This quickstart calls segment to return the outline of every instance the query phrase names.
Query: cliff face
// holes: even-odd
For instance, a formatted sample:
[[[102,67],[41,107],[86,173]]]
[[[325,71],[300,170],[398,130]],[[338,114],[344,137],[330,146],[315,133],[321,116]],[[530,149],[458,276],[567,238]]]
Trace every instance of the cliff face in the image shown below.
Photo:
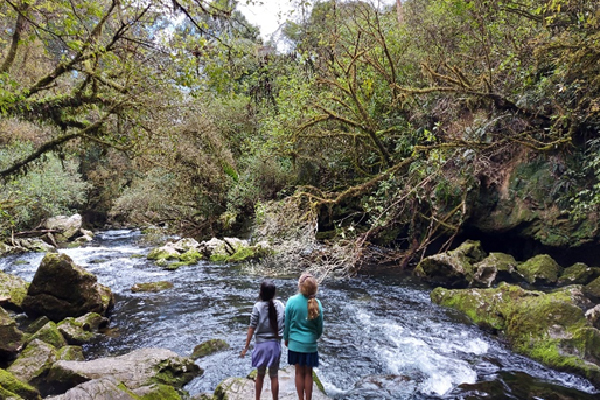
[[[525,155],[520,155],[511,161],[500,166],[502,179],[496,184],[486,185],[482,184],[477,191],[471,194],[472,204],[472,214],[465,224],[466,229],[473,229],[486,233],[505,233],[521,238],[535,241],[545,247],[575,247],[595,242],[599,237],[597,214],[592,212],[576,212],[576,193],[591,184],[584,177],[574,178],[569,173],[569,165],[576,162],[575,158],[565,159],[555,156],[529,158]]]

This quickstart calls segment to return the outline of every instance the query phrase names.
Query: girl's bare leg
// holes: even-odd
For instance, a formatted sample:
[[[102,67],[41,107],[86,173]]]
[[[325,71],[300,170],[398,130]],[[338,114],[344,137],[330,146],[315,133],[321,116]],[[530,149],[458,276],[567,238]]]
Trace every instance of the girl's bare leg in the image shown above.
[[[271,377],[271,388],[272,396],[273,400],[278,400],[279,388],[279,383],[277,375],[276,377]]]
[[[313,386],[313,371],[312,367],[303,367],[305,368],[304,379],[304,389],[306,397],[305,400],[312,400]]]
[[[296,387],[299,400],[304,400],[304,382],[305,366],[302,366],[296,363],[295,368],[295,385]]]
[[[263,374],[258,374],[256,380],[255,384],[256,392],[256,400],[260,400],[260,397],[264,382],[264,379],[265,375]]]

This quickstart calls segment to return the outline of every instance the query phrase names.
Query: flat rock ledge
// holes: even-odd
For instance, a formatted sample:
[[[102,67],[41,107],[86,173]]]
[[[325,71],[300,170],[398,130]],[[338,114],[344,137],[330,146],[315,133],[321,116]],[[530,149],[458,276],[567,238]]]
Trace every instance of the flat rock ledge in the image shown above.
[[[229,378],[221,382],[215,391],[214,398],[216,400],[226,399],[229,400],[249,400],[255,398],[255,382],[251,377],[256,375],[254,373],[247,378]],[[279,400],[297,400],[298,397],[294,383],[294,370],[291,366],[279,371]],[[330,398],[320,390],[316,380],[313,391],[313,400],[330,400]],[[270,387],[270,380],[267,373],[261,397],[269,400],[271,398]]]

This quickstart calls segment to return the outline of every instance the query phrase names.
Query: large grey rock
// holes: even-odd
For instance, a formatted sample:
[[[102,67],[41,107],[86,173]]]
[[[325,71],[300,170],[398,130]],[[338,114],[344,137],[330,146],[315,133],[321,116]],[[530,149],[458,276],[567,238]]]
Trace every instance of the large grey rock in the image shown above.
[[[21,331],[17,328],[15,320],[10,316],[6,310],[0,308],[0,361],[12,360],[21,349],[23,336]]]
[[[4,308],[20,311],[22,303],[27,294],[29,283],[17,276],[0,272],[0,306]]]
[[[111,308],[113,304],[112,294],[110,290],[97,282],[97,277],[78,266],[65,254],[58,254],[48,253],[43,259],[29,287],[27,295],[22,304],[23,310],[31,317],[46,316],[52,320],[57,322],[69,317],[78,317],[90,312],[95,312],[104,316]]]
[[[57,358],[57,351],[55,347],[38,339],[33,339],[15,361],[7,370],[20,380],[36,386],[35,385],[41,382]]]
[[[19,239],[19,245],[29,251],[42,253],[53,252],[57,252],[56,247],[47,243],[39,238],[31,238],[27,239]]]
[[[121,386],[120,382],[112,378],[102,378],[88,381],[68,390],[66,393],[55,396],[47,397],[47,399],[58,400],[139,400],[139,398],[135,397],[131,393]]]
[[[586,311],[585,315],[587,320],[597,329],[600,329],[600,304],[599,304],[594,307]]]
[[[481,247],[480,242],[468,240],[457,248],[447,253],[442,253],[427,257],[417,265],[413,273],[426,282],[439,286],[453,288],[465,288],[474,280],[475,268],[473,264],[481,261],[487,256]]]
[[[109,321],[108,319],[96,313],[89,313],[78,318],[70,317],[65,319],[57,325],[58,329],[66,339],[70,345],[81,345],[90,341],[99,336],[99,329],[106,327]]]
[[[17,379],[14,375],[7,371],[0,369],[0,399],[7,400],[12,399],[39,400],[41,399],[40,393],[33,387]]]
[[[476,287],[491,287],[494,283],[503,281],[508,282],[515,280],[518,276],[517,271],[517,262],[512,255],[501,253],[490,253],[486,258],[481,261],[474,264],[474,269],[475,269],[471,286]]]
[[[250,378],[228,378],[221,382],[217,387],[214,395],[217,400],[249,400],[255,398],[255,381]],[[293,368],[289,367],[279,371],[279,400],[297,400],[298,398],[294,382],[294,373]],[[313,400],[325,400],[330,399],[320,389],[316,379],[313,389]],[[261,398],[271,399],[270,386],[270,380],[266,376]]]
[[[44,224],[47,229],[59,231],[55,236],[57,242],[62,242],[71,240],[80,235],[80,231],[82,227],[82,218],[80,214],[75,214],[71,217],[61,216],[54,217],[48,219]]]
[[[65,393],[57,396],[47,397],[47,399],[56,400],[135,400],[146,399],[150,400],[154,399],[158,400],[167,399],[180,399],[181,397],[174,388],[163,385],[154,385],[141,387],[133,390],[122,385],[122,383],[113,378],[102,378],[85,382],[69,390]]]
[[[555,260],[550,256],[546,254],[540,254],[524,262],[517,267],[518,273],[523,276],[524,280],[533,285],[551,285],[556,284],[560,275],[562,274],[563,270]]]
[[[118,357],[103,358],[87,361],[72,361],[60,360],[53,365],[47,377],[47,383],[57,388],[68,389],[76,386],[84,382],[96,379],[111,378],[121,382],[129,388],[133,389],[158,383],[176,387],[181,387],[203,372],[191,359],[180,357],[172,351],[164,349],[140,349]]]

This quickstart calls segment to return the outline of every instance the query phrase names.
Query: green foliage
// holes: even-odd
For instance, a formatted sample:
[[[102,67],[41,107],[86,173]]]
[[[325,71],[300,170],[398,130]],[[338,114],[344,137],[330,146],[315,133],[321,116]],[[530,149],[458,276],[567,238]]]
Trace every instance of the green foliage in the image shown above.
[[[77,161],[71,156],[60,156],[53,154],[47,154],[44,159],[30,165],[27,175],[10,178],[0,188],[0,212],[2,216],[0,223],[0,235],[8,235],[11,230],[19,231],[32,228],[43,219],[54,216],[72,214],[74,209],[85,202],[90,185],[83,181],[77,170]],[[0,168],[4,167],[22,155],[31,151],[33,147],[32,143],[14,142],[10,145],[0,148]]]

